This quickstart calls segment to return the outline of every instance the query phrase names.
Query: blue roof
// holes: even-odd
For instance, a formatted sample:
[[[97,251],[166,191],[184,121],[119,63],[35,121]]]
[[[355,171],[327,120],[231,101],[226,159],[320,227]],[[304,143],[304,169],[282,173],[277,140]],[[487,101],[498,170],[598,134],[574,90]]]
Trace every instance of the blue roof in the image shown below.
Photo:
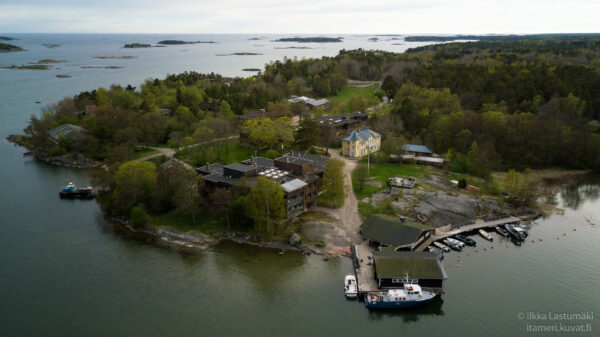
[[[365,127],[364,129],[357,130],[353,130],[349,136],[343,139],[343,141],[357,141],[355,140],[365,141],[369,139],[372,136],[376,138],[382,137],[378,133],[371,130]]]
[[[419,153],[432,154],[433,152],[427,147],[423,145],[407,144],[403,145],[403,151],[415,152]]]

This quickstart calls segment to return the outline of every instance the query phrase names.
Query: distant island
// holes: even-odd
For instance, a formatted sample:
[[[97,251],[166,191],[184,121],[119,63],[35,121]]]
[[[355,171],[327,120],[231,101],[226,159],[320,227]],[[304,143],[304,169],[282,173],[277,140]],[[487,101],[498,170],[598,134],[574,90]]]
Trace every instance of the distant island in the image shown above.
[[[151,44],[133,43],[129,43],[131,44],[126,44],[122,47],[125,48],[151,48],[152,46]]]
[[[235,52],[237,53],[223,54],[216,54],[215,56],[247,56],[260,55],[264,55],[260,53],[246,52]]]
[[[173,40],[162,40],[164,41],[159,41],[158,44],[163,45],[175,45],[194,44],[205,43],[214,44],[218,42],[213,41],[193,41]]]
[[[22,48],[17,46],[5,43],[0,43],[0,52],[10,52],[25,51]]]
[[[340,37],[336,38],[322,37],[309,37],[305,38],[299,37],[296,37],[292,38],[282,38],[274,41],[277,42],[289,42],[310,43],[325,43],[338,42],[342,42],[342,38]]]
[[[288,47],[276,47],[273,49],[312,49],[311,47],[299,46],[292,46]]]
[[[16,40],[16,38],[8,37],[4,36],[0,36],[0,41],[9,41]]]
[[[45,47],[50,49],[55,48],[61,47],[63,45],[57,44],[42,44],[42,46],[46,46]]]
[[[59,78],[68,78],[72,77],[70,75],[62,74],[57,74],[56,77]]]
[[[250,38],[247,40],[261,40],[261,39],[257,37],[252,37],[254,38]]]
[[[378,42],[379,40],[380,39],[375,37],[373,38],[369,38],[368,41],[374,42]]]
[[[27,64],[29,65],[24,65],[16,66],[18,65],[4,66],[0,67],[0,68],[4,69],[23,70],[47,70],[52,69],[46,65],[42,64]]]
[[[242,70],[242,71],[255,72],[259,72],[262,70],[258,68],[245,68],[243,69]]]
[[[43,59],[36,62],[30,62],[30,64],[49,64],[58,63],[62,63],[71,62],[66,60],[47,59]]]
[[[596,38],[600,36],[600,34],[594,33],[590,33],[588,34],[543,34],[521,35],[463,35],[441,36],[409,36],[405,38],[405,41],[412,42],[447,42],[459,40],[470,40],[496,42],[498,41],[507,42],[529,40],[537,40],[566,39],[583,39]]]
[[[101,59],[136,59],[139,57],[135,56],[96,56],[92,58]]]

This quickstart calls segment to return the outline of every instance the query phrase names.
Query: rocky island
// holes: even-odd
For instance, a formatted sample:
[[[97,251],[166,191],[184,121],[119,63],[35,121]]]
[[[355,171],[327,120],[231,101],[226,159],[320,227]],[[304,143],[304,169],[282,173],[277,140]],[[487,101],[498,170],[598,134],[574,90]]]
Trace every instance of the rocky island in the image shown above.
[[[129,43],[131,44],[126,44],[122,47],[125,48],[151,48],[152,46],[151,44],[133,43]]]
[[[159,45],[176,45],[195,44],[205,43],[208,44],[214,44],[218,42],[212,41],[193,41],[173,40],[163,40],[158,42]]]

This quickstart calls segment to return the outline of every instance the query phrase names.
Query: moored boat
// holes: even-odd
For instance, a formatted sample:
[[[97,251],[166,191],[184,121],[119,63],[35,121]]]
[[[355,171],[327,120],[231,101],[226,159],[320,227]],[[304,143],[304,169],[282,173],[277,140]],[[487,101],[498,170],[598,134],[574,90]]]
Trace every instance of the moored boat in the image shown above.
[[[436,241],[432,243],[437,247],[438,248],[439,248],[445,252],[449,252],[450,250],[450,248],[442,243],[440,242]]]
[[[349,298],[356,298],[358,293],[356,278],[354,275],[346,275],[344,282],[344,288],[345,296]]]
[[[78,188],[71,182],[59,192],[59,198],[86,199],[92,199],[96,196],[92,188],[93,187]]]
[[[428,246],[428,251],[433,253],[437,254],[440,259],[443,259],[444,257],[443,252],[445,252],[441,249],[433,246]]]
[[[458,250],[462,250],[463,246],[464,248],[464,243],[455,239],[450,238],[446,238],[443,240],[444,244],[445,244],[453,249]]]
[[[471,246],[476,246],[476,242],[472,239],[463,235],[459,234],[458,234],[454,236],[455,239],[462,242],[466,245]]]
[[[496,226],[495,229],[496,232],[501,235],[505,237],[509,236],[509,232],[506,229],[499,226]]]
[[[489,233],[482,229],[479,229],[479,234],[486,239],[490,241],[494,240],[493,239],[491,235]]]
[[[397,309],[415,307],[429,302],[435,298],[436,294],[430,291],[422,290],[418,284],[412,282],[407,275],[403,280],[403,288],[399,289],[392,289],[385,291],[380,291],[368,292],[365,297],[365,306],[371,309]]]
[[[505,228],[508,232],[513,239],[520,241],[525,240],[526,236],[523,229],[519,227],[520,230],[517,229],[516,226],[510,224],[506,224],[505,227]]]

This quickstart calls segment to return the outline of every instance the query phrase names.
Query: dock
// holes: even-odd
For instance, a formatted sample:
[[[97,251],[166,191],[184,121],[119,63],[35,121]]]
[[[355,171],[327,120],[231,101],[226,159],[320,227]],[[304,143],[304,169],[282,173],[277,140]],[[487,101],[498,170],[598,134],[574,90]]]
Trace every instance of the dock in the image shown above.
[[[372,253],[367,240],[360,244],[352,246],[352,250],[354,263],[354,267],[358,290],[359,297],[361,297],[368,292],[378,290],[378,284],[374,276],[374,269],[373,260],[369,257],[372,257]]]
[[[518,217],[509,217],[490,221],[486,221],[479,219],[476,220],[475,223],[464,226],[446,231],[440,228],[435,229],[435,233],[425,240],[420,242],[414,249],[414,251],[423,251],[430,245],[435,241],[442,240],[442,239],[467,232],[475,231],[480,229],[499,226],[511,223],[523,221]]]

